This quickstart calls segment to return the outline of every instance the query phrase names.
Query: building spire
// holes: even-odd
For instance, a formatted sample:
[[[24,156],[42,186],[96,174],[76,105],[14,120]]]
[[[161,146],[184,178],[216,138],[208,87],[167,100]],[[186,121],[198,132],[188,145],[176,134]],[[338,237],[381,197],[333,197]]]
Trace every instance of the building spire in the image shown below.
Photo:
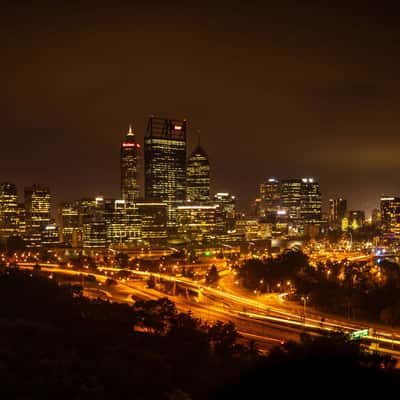
[[[129,124],[129,127],[127,136],[134,136],[135,134],[133,128],[132,130],[132,126],[133,125]]]

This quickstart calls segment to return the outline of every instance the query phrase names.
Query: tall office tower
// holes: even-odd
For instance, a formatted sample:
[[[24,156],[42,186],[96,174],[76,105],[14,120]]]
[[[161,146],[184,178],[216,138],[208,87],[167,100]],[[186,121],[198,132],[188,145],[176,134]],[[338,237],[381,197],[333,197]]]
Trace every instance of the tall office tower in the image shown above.
[[[128,206],[133,204],[139,198],[139,190],[137,178],[138,178],[138,155],[140,147],[140,144],[136,142],[134,130],[129,125],[129,129],[124,141],[121,143],[120,161],[121,177],[121,198],[126,201]]]
[[[281,204],[282,208],[286,209],[288,218],[290,222],[297,224],[301,220],[300,213],[302,197],[302,179],[286,179],[281,181]]]
[[[177,222],[177,215],[176,211],[178,206],[183,205],[186,199],[186,134],[187,124],[186,120],[176,120],[151,117],[148,123],[146,136],[144,140],[145,184],[145,195],[147,200],[156,201],[164,201],[168,206],[168,227],[176,226]]]
[[[32,187],[25,188],[24,196],[25,200],[26,216],[26,223],[27,235],[30,246],[36,247],[41,245],[41,235],[46,226],[48,226],[50,222],[50,203],[51,197],[49,188],[37,185],[33,185]]]
[[[316,225],[321,224],[322,220],[322,201],[319,183],[312,178],[303,178],[301,188],[301,201],[300,214],[301,222],[305,225],[311,224]]]
[[[222,231],[234,230],[236,222],[236,200],[235,196],[225,192],[221,192],[214,195],[214,204],[219,206],[217,214],[218,214],[218,219],[217,224],[220,226]]]
[[[188,160],[186,171],[187,193],[187,201],[206,202],[210,200],[210,164],[206,153],[202,147],[199,144],[192,153]]]
[[[260,216],[268,218],[275,215],[281,206],[281,186],[280,181],[274,178],[269,178],[268,181],[260,185],[260,195],[262,202],[260,209]]]
[[[347,209],[347,202],[345,199],[341,198],[333,198],[329,199],[329,211],[328,220],[331,226],[340,226],[343,219],[346,215]]]
[[[60,228],[60,241],[69,245],[73,247],[77,247],[81,240],[82,233],[79,218],[79,202],[67,202],[60,205],[57,211],[57,223]]]
[[[380,200],[381,210],[381,222],[384,233],[391,236],[400,237],[400,197],[392,196],[382,196]]]
[[[79,202],[79,214],[80,222],[82,225],[83,233],[82,237],[83,247],[88,248],[104,248],[108,246],[107,235],[107,224],[105,215],[106,213],[106,202],[102,196],[98,196],[93,200],[84,199]]]
[[[19,233],[19,217],[17,193],[17,189],[15,185],[11,183],[6,182],[0,184],[0,235],[3,239],[15,234]]]

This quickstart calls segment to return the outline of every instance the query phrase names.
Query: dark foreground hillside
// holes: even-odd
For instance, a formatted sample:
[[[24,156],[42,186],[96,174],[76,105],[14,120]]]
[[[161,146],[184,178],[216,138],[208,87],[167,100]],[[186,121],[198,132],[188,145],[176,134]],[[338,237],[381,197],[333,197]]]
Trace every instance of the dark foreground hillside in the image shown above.
[[[266,358],[258,355],[255,347],[238,341],[238,336],[233,325],[218,323],[210,327],[188,314],[179,314],[169,300],[138,302],[133,306],[90,300],[82,297],[80,287],[62,286],[38,273],[32,273],[15,270],[3,270],[0,275],[0,375],[1,399],[189,399],[268,398],[278,390],[278,394],[301,393],[324,395],[349,385],[360,393],[366,388],[392,390],[398,390],[398,377],[391,369],[391,361],[363,354],[356,343],[350,342],[340,335],[312,340],[305,336],[301,345],[289,343]],[[322,383],[323,391],[318,390],[317,383]]]

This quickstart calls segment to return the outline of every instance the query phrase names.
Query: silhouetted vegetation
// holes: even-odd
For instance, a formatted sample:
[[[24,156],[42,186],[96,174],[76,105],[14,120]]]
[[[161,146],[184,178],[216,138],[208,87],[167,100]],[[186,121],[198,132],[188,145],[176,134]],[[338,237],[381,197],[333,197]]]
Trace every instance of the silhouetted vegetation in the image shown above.
[[[273,349],[268,357],[260,359],[250,371],[245,373],[217,392],[212,398],[218,400],[237,398],[269,398],[268,394],[278,394],[278,397],[285,398],[294,395],[298,398],[320,398],[326,396],[330,398],[349,398],[349,394],[357,397],[363,394],[369,398],[371,394],[379,392],[380,396],[397,391],[400,387],[399,375],[394,368],[393,358],[365,353],[356,341],[349,341],[345,335],[335,333],[326,336],[314,337],[303,334],[300,343],[288,342],[284,345]]]
[[[243,285],[252,290],[256,289],[262,292],[283,290],[292,293],[292,299],[298,299],[302,296],[308,296],[308,304],[316,306],[322,311],[338,313],[348,318],[366,319],[384,322],[393,326],[400,324],[400,266],[395,263],[385,260],[376,265],[364,262],[352,262],[348,261],[319,263],[315,266],[311,266],[306,255],[299,251],[289,251],[275,258],[269,258],[264,260],[254,259],[247,260],[239,271],[239,277]]]
[[[180,313],[169,299],[146,301],[137,300],[132,306],[99,300],[91,300],[82,296],[83,287],[79,285],[58,285],[54,278],[49,280],[41,271],[32,272],[6,268],[0,271],[0,300],[3,305],[0,310],[0,363],[2,370],[0,377],[2,398],[112,399],[127,398],[150,399],[208,399],[217,394],[217,398],[250,398],[262,388],[270,392],[289,389],[278,384],[290,381],[290,387],[297,388],[304,377],[318,381],[319,377],[346,383],[354,379],[357,384],[362,379],[375,386],[383,384],[387,390],[397,389],[395,376],[381,371],[391,371],[393,364],[391,359],[367,354],[361,351],[357,343],[348,341],[345,336],[335,335],[319,338],[304,336],[301,344],[289,342],[283,347],[273,350],[268,357],[261,357],[253,344],[244,344],[232,323],[218,322],[210,326],[188,313]]]
[[[258,356],[256,349],[238,342],[239,337],[233,324],[219,323],[211,327],[188,314],[178,312],[172,302],[166,299],[154,301],[138,301],[132,306],[99,300],[91,300],[82,296],[82,286],[59,286],[54,279],[50,280],[39,271],[35,273],[7,269],[0,274],[0,299],[3,305],[0,311],[0,338],[1,342],[0,361],[2,372],[0,379],[3,398],[55,398],[59,399],[90,398],[102,399],[117,398],[164,399],[175,394],[188,394],[188,398],[199,399],[207,398],[213,390],[246,369]]]
[[[217,269],[215,265],[213,264],[207,272],[205,278],[205,280],[207,284],[212,284],[218,282],[219,278],[219,274]]]

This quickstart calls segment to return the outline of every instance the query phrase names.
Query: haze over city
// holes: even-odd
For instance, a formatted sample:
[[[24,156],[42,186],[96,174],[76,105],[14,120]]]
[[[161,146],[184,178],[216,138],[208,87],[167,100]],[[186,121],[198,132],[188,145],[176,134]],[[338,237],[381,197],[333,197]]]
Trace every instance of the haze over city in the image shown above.
[[[189,147],[196,143],[198,128],[212,163],[212,187],[237,194],[240,208],[247,209],[257,194],[257,186],[268,177],[313,176],[320,181],[325,203],[331,196],[345,196],[352,208],[370,210],[378,205],[380,195],[399,192],[399,160],[396,154],[400,144],[398,107],[399,33],[395,9],[371,7],[352,2],[346,6],[288,2],[280,6],[260,3],[222,2],[212,6],[202,3],[184,5],[177,2],[138,2],[111,7],[104,2],[90,2],[78,5],[41,2],[40,6],[8,2],[3,6],[0,29],[5,40],[1,79],[3,90],[1,101],[3,141],[0,160],[1,179],[14,181],[21,188],[35,182],[49,185],[57,201],[100,194],[110,197],[118,197],[118,158],[119,144],[131,122],[141,142],[150,114],[189,119]]]

